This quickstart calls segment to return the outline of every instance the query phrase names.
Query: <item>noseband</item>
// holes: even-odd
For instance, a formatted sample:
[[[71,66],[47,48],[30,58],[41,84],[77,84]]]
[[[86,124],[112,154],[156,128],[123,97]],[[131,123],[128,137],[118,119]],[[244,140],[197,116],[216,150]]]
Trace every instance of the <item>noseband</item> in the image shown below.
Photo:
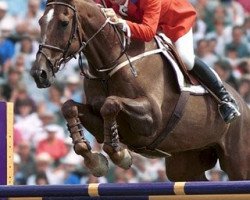
[[[100,28],[85,42],[83,40],[79,30],[79,22],[76,9],[75,10],[75,6],[62,2],[51,2],[46,4],[46,7],[54,5],[60,5],[65,6],[69,8],[74,12],[74,16],[72,22],[72,29],[71,34],[65,49],[55,46],[43,43],[40,43],[38,53],[41,53],[46,59],[49,63],[52,70],[53,76],[55,76],[55,74],[59,69],[61,64],[63,63],[67,63],[70,59],[75,58],[78,53],[79,55],[79,63],[82,74],[88,78],[92,78],[94,77],[89,77],[89,72],[87,72],[83,69],[81,52],[85,49],[89,42],[91,42],[102,30],[110,21],[108,17]],[[126,38],[123,33],[124,38],[123,36],[124,41],[122,42],[120,37],[118,36],[119,40],[122,45],[122,49],[121,53],[118,58],[113,61],[108,65],[110,67],[102,67],[98,68],[94,67],[95,70],[100,73],[107,72],[108,72],[114,69],[117,65],[118,60],[120,59],[127,49],[128,43]],[[62,57],[53,63],[50,58],[43,50],[45,48],[60,52],[62,53]],[[80,46],[78,50],[74,53],[68,56],[69,50],[73,40],[76,39],[77,35],[78,37]]]

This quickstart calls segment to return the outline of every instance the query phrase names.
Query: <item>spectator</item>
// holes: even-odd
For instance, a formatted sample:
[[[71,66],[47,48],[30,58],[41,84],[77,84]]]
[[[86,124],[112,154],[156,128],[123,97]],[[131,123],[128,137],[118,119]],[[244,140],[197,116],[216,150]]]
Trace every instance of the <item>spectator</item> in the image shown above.
[[[8,4],[8,13],[16,19],[20,18],[21,17],[25,16],[25,14],[27,11],[28,0],[6,0]]]
[[[25,55],[20,53],[20,54],[17,55],[13,61],[12,59],[12,62],[16,69],[22,76],[23,80],[24,78],[23,82],[26,81],[23,76],[24,74],[25,73],[26,73],[25,59]]]
[[[76,102],[80,102],[81,103],[83,99],[82,96],[83,95],[82,90],[80,87],[80,80],[79,76],[75,75],[76,76],[69,76],[66,81],[66,85],[64,91],[63,99],[65,100],[72,99],[76,101]]]
[[[195,1],[197,2],[193,3],[196,10],[198,14],[198,19],[203,21],[205,23],[206,27],[206,31],[209,32],[212,30],[212,21],[211,16],[213,16],[213,10],[211,6],[209,6],[209,1],[207,0],[197,0]]]
[[[20,84],[13,92],[11,100],[12,101],[14,102],[14,110],[15,114],[20,114],[19,109],[20,103],[23,103],[23,101],[27,101],[27,103],[29,103],[31,107],[31,109],[30,113],[35,113],[37,108],[36,104],[32,98],[28,93],[25,86],[26,85]]]
[[[74,160],[74,164],[77,165],[81,165],[82,161],[83,161],[83,157],[79,155],[74,152],[72,139],[69,137],[67,137],[64,141],[67,149],[67,153],[65,157],[66,160],[67,160],[66,158],[72,158],[70,159]]]
[[[193,31],[194,45],[195,49],[197,46],[197,42],[205,37],[206,29],[206,25],[203,20],[202,20],[198,18],[197,18],[196,22],[193,27]]]
[[[219,60],[219,61],[215,63],[214,69],[220,77],[222,81],[226,82],[232,86],[232,87],[236,88],[237,86],[237,81],[234,77],[232,73],[233,71],[232,67],[229,62],[223,60]]]
[[[227,20],[226,10],[224,6],[220,5],[214,8],[214,12],[213,15],[210,16],[211,20],[210,29],[208,32],[214,32],[216,29],[216,20],[220,20],[226,28],[227,26],[231,27],[231,25]],[[226,37],[225,39],[227,39]]]
[[[129,169],[129,172],[126,172],[128,171],[118,167],[115,167],[114,170],[114,179],[115,177],[114,182],[117,183],[128,183],[129,181],[134,182],[139,182],[138,176],[137,178],[136,176],[136,171],[133,169]],[[131,174],[134,174],[133,179],[129,179],[131,178]]]
[[[158,159],[151,159],[147,161],[146,168],[146,172],[144,173],[150,174],[152,178],[152,180],[156,181],[157,180],[161,180],[159,179],[164,177],[159,177],[159,173],[160,175],[162,170],[163,170],[165,174],[165,178],[166,180],[165,164],[164,160]]]
[[[241,60],[237,55],[237,51],[236,47],[233,46],[229,46],[227,49],[226,54],[224,58],[226,60],[229,62],[233,69],[236,69]]]
[[[21,133],[15,125],[14,124],[13,131],[13,138],[14,152],[18,152],[17,151],[19,144],[23,142],[22,134]]]
[[[26,183],[26,181],[23,174],[20,169],[20,161],[21,163],[20,156],[16,153],[14,153],[13,158],[13,164],[14,168],[13,172],[14,176],[14,184],[17,185],[25,185]]]
[[[240,95],[241,95],[248,105],[250,108],[250,74],[246,74],[248,75],[245,75],[241,78],[238,89]]]
[[[62,139],[66,138],[65,137],[64,129],[59,125],[53,123],[57,122],[55,120],[54,114],[48,111],[41,111],[43,112],[38,111],[38,115],[41,122],[41,126],[40,126],[38,131],[37,132],[34,136],[33,139],[33,143],[36,148],[38,144],[41,141],[46,139],[47,137],[47,131],[43,128],[51,124],[53,124],[53,125],[57,131],[57,136]]]
[[[157,178],[154,180],[152,181],[157,182],[167,182],[168,180],[167,175],[166,177],[166,172],[165,168],[163,168],[159,169],[161,168],[157,169]]]
[[[249,0],[237,0],[243,7],[244,8],[246,12],[248,12],[249,15],[250,11],[250,7]]]
[[[136,154],[133,154],[133,159],[134,157],[133,163],[133,167],[136,171],[137,177],[139,181],[137,182],[147,182],[151,181],[151,174],[147,173],[147,161],[145,157],[142,157]]]
[[[54,113],[49,110],[45,110],[47,109],[45,108],[46,109],[42,108],[42,106],[39,106],[39,109],[41,110],[38,111],[40,120],[42,121],[42,124],[44,127],[50,124],[55,124],[56,120]]]
[[[241,77],[245,75],[250,74],[250,60],[241,60],[243,61],[239,63],[237,67],[236,69],[235,67],[234,74],[234,75],[238,80],[242,78]]]
[[[15,57],[16,57],[21,54],[24,58],[24,63],[26,68],[24,69],[29,70],[30,70],[32,66],[32,64],[35,60],[36,56],[36,52],[38,51],[38,47],[39,45],[37,41],[32,39],[32,38],[30,35],[26,34],[24,35],[22,35],[20,41],[17,42],[15,46]]]
[[[38,39],[40,35],[40,28],[38,24],[38,21],[42,15],[42,11],[40,9],[40,0],[29,0],[28,3],[28,9],[26,15],[18,21],[16,27],[16,31],[19,35],[20,36],[27,35],[27,34],[31,36],[33,38]]]
[[[40,172],[36,174],[36,178],[35,181],[36,185],[48,185],[49,184],[48,179],[46,173],[42,172]]]
[[[76,173],[77,164],[74,158],[69,155],[68,155],[62,159],[61,164],[62,162],[61,166],[64,172],[64,179],[63,183],[66,184],[80,184],[80,178]]]
[[[61,112],[61,107],[63,103],[62,100],[62,96],[64,91],[62,87],[58,84],[53,84],[48,90],[48,96],[44,102],[42,102],[40,103],[44,105],[42,105],[44,110],[48,110],[52,113],[53,113],[55,119],[55,123],[58,124],[63,125],[63,123],[65,123],[64,119]]]
[[[124,170],[124,175],[126,178],[126,182],[129,183],[138,183],[139,181],[139,176],[138,178],[136,170],[132,167],[131,168],[125,171]]]
[[[3,77],[4,77],[4,75],[8,70],[9,69],[11,64],[11,60],[14,54],[14,45],[12,41],[8,39],[3,37],[0,32],[0,67],[0,76]]]
[[[217,56],[223,57],[225,52],[226,38],[227,38],[225,30],[226,30],[225,24],[222,18],[217,18],[214,23],[215,25],[215,30],[207,34],[206,37],[209,40],[213,39],[216,40],[215,52]]]
[[[243,26],[246,37],[246,39],[249,45],[250,45],[250,16],[246,18],[244,24],[244,26]]]
[[[241,4],[239,3],[235,0],[221,0],[223,6],[225,6],[227,13],[227,20],[229,23],[230,21],[233,26],[239,26],[243,25],[244,19],[244,10]]]
[[[32,101],[29,99],[23,99],[16,102],[18,104],[16,105],[17,113],[19,114],[15,115],[15,125],[20,131],[24,140],[33,144],[33,138],[34,136],[38,131],[41,125],[41,121],[40,121],[36,112],[32,112]]]
[[[27,181],[27,185],[34,185],[36,184],[37,176],[38,175],[41,173],[45,173],[49,184],[62,184],[63,180],[63,174],[59,171],[54,168],[53,167],[53,162],[54,162],[52,158],[49,154],[44,152],[37,155],[36,158],[35,163],[36,161],[36,172],[30,176],[29,176]]]
[[[15,31],[16,22],[14,18],[14,17],[9,14],[8,13],[8,6],[7,1],[3,0],[1,1],[0,2],[0,31],[1,37],[9,37],[12,33],[13,35],[14,29]]]
[[[235,48],[237,52],[237,56],[238,58],[249,57],[250,55],[250,54],[249,50],[247,46],[244,42],[244,34],[242,29],[243,28],[239,26],[235,26],[233,29],[232,34],[232,42],[228,44],[227,43],[225,50],[227,54],[227,51],[233,48]]]
[[[47,0],[41,0],[41,4],[40,7],[43,11],[44,10],[46,6]]]
[[[67,152],[67,149],[65,144],[63,140],[58,137],[57,134],[58,129],[53,125],[49,125],[45,127],[45,131],[47,132],[47,138],[39,142],[36,149],[36,154],[41,154],[39,153],[45,152],[49,154],[57,164],[58,162],[59,164],[59,160],[65,156]]]
[[[198,41],[197,46],[197,53],[196,53],[199,58],[209,66],[212,66],[213,67],[215,62],[219,59],[218,58],[214,53],[210,51],[211,49],[209,47],[209,41],[204,39],[200,39],[202,40]]]
[[[8,72],[7,77],[7,81],[1,85],[2,91],[2,95],[6,101],[15,101],[17,93],[17,87],[18,89],[21,83],[21,74],[18,70],[13,67],[11,67]]]
[[[23,176],[23,184],[26,184],[27,180],[28,177],[34,173],[35,173],[35,161],[31,147],[31,146],[28,142],[22,141],[18,146],[18,147],[17,151],[20,157],[19,169]]]

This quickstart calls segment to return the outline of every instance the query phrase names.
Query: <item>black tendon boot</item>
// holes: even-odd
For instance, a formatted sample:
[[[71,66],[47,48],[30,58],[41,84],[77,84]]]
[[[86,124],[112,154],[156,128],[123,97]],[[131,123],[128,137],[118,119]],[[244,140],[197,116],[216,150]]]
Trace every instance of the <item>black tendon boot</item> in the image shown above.
[[[219,77],[215,73],[214,71],[198,58],[195,59],[195,64],[192,70],[190,71],[197,77],[198,77],[202,84],[204,84],[213,94],[219,98],[221,102],[219,105],[219,112],[221,116],[226,123],[229,123],[235,119],[239,116],[240,116],[240,111],[239,113],[238,107],[235,100],[234,99],[227,91]]]

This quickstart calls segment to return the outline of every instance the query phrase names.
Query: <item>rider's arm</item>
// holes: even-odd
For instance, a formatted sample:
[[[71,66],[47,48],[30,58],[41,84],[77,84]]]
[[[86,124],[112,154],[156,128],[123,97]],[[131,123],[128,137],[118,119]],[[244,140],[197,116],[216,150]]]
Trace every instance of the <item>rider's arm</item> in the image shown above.
[[[137,23],[133,22],[127,20],[126,22],[128,25],[131,31],[131,37],[145,41],[149,41],[152,40],[155,35],[156,34],[159,22],[161,10],[161,1],[157,0],[143,0],[143,4],[142,9],[143,13],[142,14],[142,19],[141,23]],[[136,6],[132,5],[134,4],[129,4],[128,13],[138,12]]]

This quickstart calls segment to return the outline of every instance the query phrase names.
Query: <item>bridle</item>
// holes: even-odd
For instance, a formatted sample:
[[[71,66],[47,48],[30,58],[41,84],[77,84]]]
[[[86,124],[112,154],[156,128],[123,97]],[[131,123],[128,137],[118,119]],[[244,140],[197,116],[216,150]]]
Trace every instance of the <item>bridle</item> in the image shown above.
[[[80,44],[82,43],[78,27],[78,21],[75,7],[69,4],[61,2],[49,2],[51,3],[47,3],[46,6],[47,7],[54,5],[62,5],[67,7],[71,9],[74,13],[74,18],[72,22],[73,27],[71,31],[71,34],[65,49],[63,49],[59,47],[43,43],[40,43],[38,53],[41,53],[46,59],[49,63],[53,73],[53,76],[55,76],[55,74],[59,69],[60,68],[56,66],[60,66],[63,63],[65,63],[69,61],[72,57],[75,57],[75,53],[74,55],[68,55],[68,52],[73,41],[77,36],[78,33],[78,36]],[[49,57],[43,50],[45,48],[60,52],[62,53],[62,57],[58,60],[53,63]]]
[[[52,71],[54,77],[56,72],[60,69],[60,65],[63,63],[66,63],[74,57],[75,59],[77,54],[79,54],[79,66],[81,70],[81,74],[83,74],[86,78],[93,79],[97,79],[100,77],[96,77],[92,75],[90,75],[89,71],[87,71],[83,68],[82,57],[82,51],[84,51],[86,47],[103,29],[110,22],[108,17],[105,21],[101,26],[87,41],[83,41],[82,36],[79,29],[79,25],[80,25],[77,13],[75,6],[73,6],[67,3],[61,2],[50,2],[46,4],[46,7],[54,5],[60,5],[65,6],[69,8],[73,11],[74,14],[72,22],[72,28],[70,37],[68,41],[65,49],[52,45],[51,45],[44,43],[40,43],[38,53],[41,53],[46,59],[48,61]],[[123,43],[119,33],[117,33],[121,44],[122,48],[120,55],[113,61],[108,66],[103,67],[99,67],[97,68],[93,66],[96,71],[100,73],[103,73],[112,71],[117,65],[118,61],[123,55],[126,51],[128,46],[128,43],[127,38],[124,33],[122,33],[123,39]],[[44,48],[60,52],[62,53],[62,57],[58,59],[53,63],[50,58],[43,50]],[[70,55],[69,54],[69,50],[72,43],[74,39],[78,38],[79,42],[79,49],[74,53]]]

